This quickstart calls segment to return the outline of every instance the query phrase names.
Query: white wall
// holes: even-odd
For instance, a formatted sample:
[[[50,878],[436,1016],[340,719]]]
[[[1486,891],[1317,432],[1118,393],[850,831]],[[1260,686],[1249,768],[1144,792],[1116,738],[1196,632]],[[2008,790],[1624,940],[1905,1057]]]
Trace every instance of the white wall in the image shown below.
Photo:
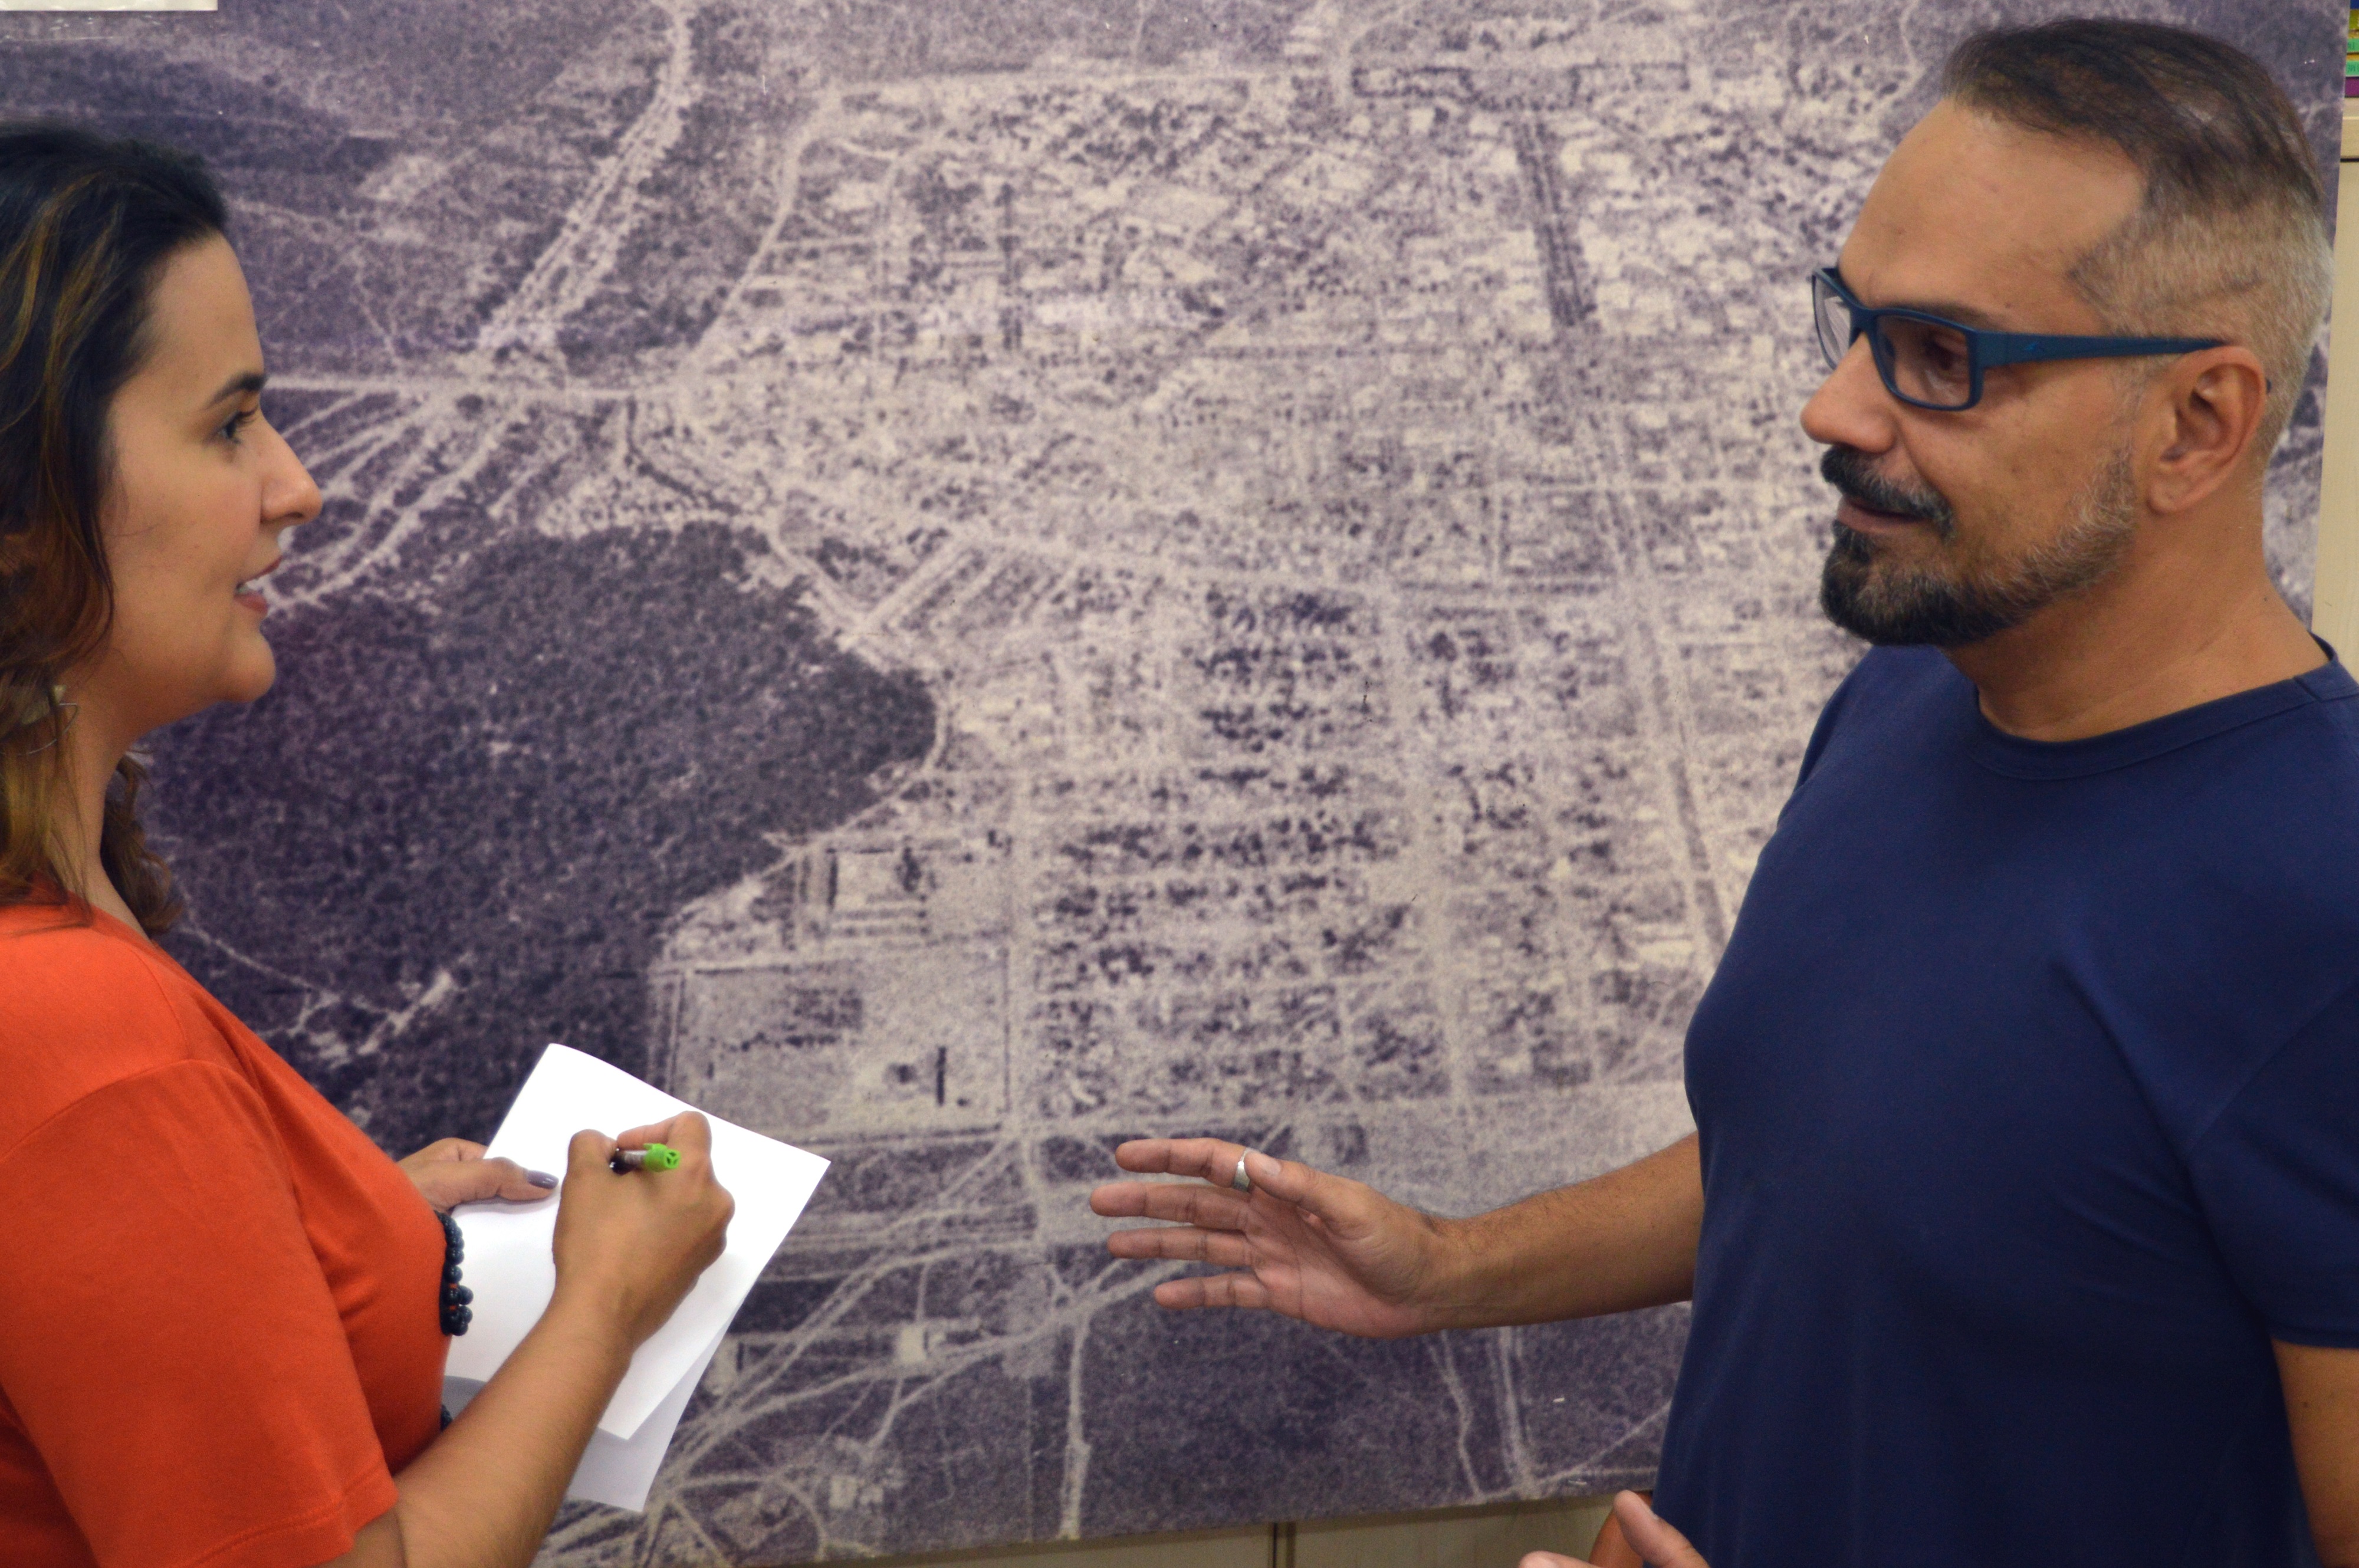
[[[2359,659],[2359,220],[2339,225],[2332,321],[2352,328],[2332,335],[2322,489],[2319,531],[2313,629],[2338,648],[2347,663]],[[2359,219],[2359,118],[2345,114],[2339,213]]]

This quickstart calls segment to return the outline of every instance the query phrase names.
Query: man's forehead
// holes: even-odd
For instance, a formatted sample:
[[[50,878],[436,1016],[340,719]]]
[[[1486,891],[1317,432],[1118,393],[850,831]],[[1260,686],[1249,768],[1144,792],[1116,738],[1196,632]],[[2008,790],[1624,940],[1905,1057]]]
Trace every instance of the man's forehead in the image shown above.
[[[2074,265],[2134,213],[2143,195],[2143,177],[2125,155],[2104,145],[2048,136],[2011,125],[1945,100],[1905,137],[1875,180],[1840,258],[1846,282],[1871,305],[1967,306],[1993,325],[2028,325],[2064,331],[2058,310],[2087,311],[2069,276]]]

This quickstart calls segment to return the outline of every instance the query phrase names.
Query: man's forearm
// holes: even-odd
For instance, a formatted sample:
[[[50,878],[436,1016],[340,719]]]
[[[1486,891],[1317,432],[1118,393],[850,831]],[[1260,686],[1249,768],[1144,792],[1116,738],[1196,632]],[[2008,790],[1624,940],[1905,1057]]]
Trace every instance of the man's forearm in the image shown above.
[[[1630,1166],[1465,1220],[1439,1222],[1450,1258],[1448,1285],[1440,1291],[1435,1329],[1498,1326],[1600,1315],[1688,1299],[1691,1291],[1703,1206],[1697,1141],[1693,1135]]]

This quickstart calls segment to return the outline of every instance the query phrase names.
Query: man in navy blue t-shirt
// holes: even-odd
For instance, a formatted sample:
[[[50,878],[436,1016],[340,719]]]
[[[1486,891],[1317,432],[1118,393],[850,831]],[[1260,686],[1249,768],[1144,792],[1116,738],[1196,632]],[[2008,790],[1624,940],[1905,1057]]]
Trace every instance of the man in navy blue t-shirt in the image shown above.
[[[1161,1284],[1164,1305],[1265,1308],[1365,1335],[1541,1321],[1694,1300],[1654,1505],[1623,1497],[1598,1560],[1721,1568],[2359,1563],[2359,688],[2277,596],[2263,556],[2262,473],[2300,386],[2329,287],[2322,191],[2292,107],[2249,58],[2195,34],[2136,24],[2071,23],[1978,36],[1950,60],[1943,100],[1898,147],[1812,297],[1832,372],[1802,416],[1840,497],[1821,596],[1831,617],[1875,646],[1828,703],[1688,1040],[1687,1085],[1699,1135],[1625,1170],[1464,1222],[1417,1214],[1361,1185],[1214,1140],[1147,1140],[1118,1152],[1125,1170],[1203,1176],[1215,1188],[1124,1182],[1099,1190],[1097,1212],[1184,1222],[1112,1236],[1118,1256],[1210,1261],[1232,1271]]]

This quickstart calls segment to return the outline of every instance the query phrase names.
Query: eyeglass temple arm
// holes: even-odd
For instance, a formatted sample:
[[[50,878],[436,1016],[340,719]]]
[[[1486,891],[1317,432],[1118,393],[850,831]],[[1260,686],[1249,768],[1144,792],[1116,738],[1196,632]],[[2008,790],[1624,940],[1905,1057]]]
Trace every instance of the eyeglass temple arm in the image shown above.
[[[2069,359],[2179,354],[2224,345],[2224,341],[2204,339],[1980,333],[1976,351],[1979,363],[1985,367]]]
[[[2129,357],[2185,354],[2226,345],[2225,340],[2002,333],[1969,329],[1976,339],[1975,362],[1982,370],[2009,365],[2082,358]],[[1814,274],[1852,313],[1849,343],[1855,343],[1878,312],[1863,306],[1851,295],[1835,267],[1822,267]]]

